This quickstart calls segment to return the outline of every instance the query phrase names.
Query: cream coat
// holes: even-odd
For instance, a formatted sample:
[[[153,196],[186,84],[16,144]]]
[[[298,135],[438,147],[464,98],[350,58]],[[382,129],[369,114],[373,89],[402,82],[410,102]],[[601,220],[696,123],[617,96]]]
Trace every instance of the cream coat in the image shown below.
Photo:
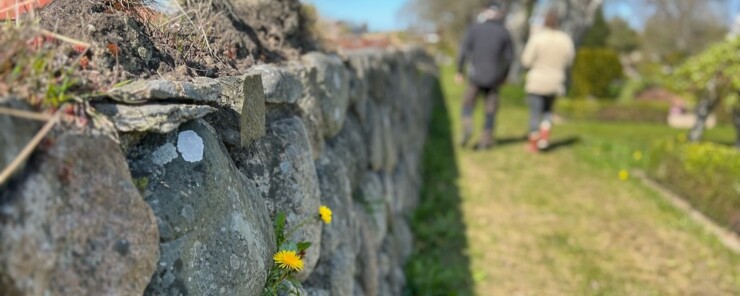
[[[572,39],[565,33],[561,31],[549,29],[543,29],[531,37],[522,54],[522,63],[524,67],[530,69],[527,75],[525,88],[528,93],[540,95],[561,95],[565,93],[566,70],[572,63],[575,56],[575,51]]]

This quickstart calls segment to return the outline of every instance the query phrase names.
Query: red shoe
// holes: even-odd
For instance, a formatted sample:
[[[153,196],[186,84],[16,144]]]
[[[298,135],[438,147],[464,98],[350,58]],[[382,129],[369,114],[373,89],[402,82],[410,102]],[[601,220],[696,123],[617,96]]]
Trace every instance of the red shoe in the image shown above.
[[[536,147],[540,150],[545,150],[549,147],[549,143],[551,127],[549,123],[543,123],[540,128],[540,132],[539,133],[540,137],[536,143]]]
[[[525,148],[528,152],[533,153],[538,153],[539,151],[538,147],[538,143],[540,139],[539,135],[535,133],[529,135],[529,141]]]

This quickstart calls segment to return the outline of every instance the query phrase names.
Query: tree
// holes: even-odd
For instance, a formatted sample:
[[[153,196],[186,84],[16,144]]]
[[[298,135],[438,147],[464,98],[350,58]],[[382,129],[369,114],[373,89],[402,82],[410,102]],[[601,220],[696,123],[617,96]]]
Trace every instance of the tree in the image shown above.
[[[641,41],[638,33],[633,29],[631,27],[627,21],[619,17],[616,17],[609,21],[610,34],[607,40],[607,46],[614,49],[619,52],[624,54],[633,52],[639,48],[641,44]]]
[[[735,38],[715,44],[699,54],[690,58],[677,69],[673,76],[673,86],[679,90],[694,94],[698,99],[696,111],[698,118],[697,123],[691,131],[689,137],[693,142],[701,139],[704,130],[706,118],[722,101],[733,110],[733,120],[737,133],[737,144],[740,149],[740,105],[737,100],[740,96],[740,55],[736,54],[740,51],[740,38]]]
[[[727,32],[727,28],[723,11],[725,2],[721,0],[644,0],[646,6],[655,11],[646,21],[643,35],[644,47],[647,52],[660,57],[663,62],[674,64],[683,61],[685,57],[701,52],[707,45],[723,39]]]
[[[587,30],[585,34],[581,43],[581,46],[586,47],[599,48],[607,46],[607,41],[611,34],[611,29],[607,23],[604,16],[603,9],[598,9],[594,19],[593,25]]]

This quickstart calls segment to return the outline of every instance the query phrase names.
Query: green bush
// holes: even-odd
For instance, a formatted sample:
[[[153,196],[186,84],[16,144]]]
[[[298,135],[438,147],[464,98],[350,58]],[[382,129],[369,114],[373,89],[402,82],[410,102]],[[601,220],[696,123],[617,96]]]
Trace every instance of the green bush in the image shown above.
[[[557,111],[563,116],[569,119],[580,120],[608,121],[613,122],[633,122],[656,123],[666,123],[670,105],[663,102],[641,102],[637,101],[624,103],[620,103],[608,101],[586,100],[563,100],[557,104]]]
[[[734,231],[740,233],[740,151],[734,148],[710,143],[685,143],[685,141],[664,141],[656,144],[650,151],[647,168],[650,176],[654,178],[687,199],[693,206],[721,224],[728,226]]]
[[[571,95],[575,97],[586,97],[591,96],[601,98],[610,97],[610,94],[615,93],[609,89],[623,77],[623,69],[619,59],[618,55],[614,50],[606,48],[583,48],[578,51],[572,73],[572,82]]]

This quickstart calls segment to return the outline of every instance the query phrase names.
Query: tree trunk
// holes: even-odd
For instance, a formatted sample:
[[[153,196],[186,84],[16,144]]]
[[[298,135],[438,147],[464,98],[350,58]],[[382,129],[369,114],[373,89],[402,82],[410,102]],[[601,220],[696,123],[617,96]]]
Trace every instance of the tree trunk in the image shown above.
[[[533,6],[539,1],[536,0],[525,0],[521,1],[512,1],[506,21],[506,25],[510,32],[511,33],[515,52],[515,60],[511,67],[509,74],[509,81],[515,83],[520,82],[521,74],[523,70],[520,61],[520,57],[529,34],[529,22],[531,18],[533,10]]]
[[[691,130],[689,136],[689,141],[696,142],[701,140],[704,131],[706,127],[706,121],[709,116],[713,111],[719,100],[716,91],[716,86],[713,82],[708,85],[707,96],[699,101],[696,108],[696,112],[697,120],[694,126]]]

